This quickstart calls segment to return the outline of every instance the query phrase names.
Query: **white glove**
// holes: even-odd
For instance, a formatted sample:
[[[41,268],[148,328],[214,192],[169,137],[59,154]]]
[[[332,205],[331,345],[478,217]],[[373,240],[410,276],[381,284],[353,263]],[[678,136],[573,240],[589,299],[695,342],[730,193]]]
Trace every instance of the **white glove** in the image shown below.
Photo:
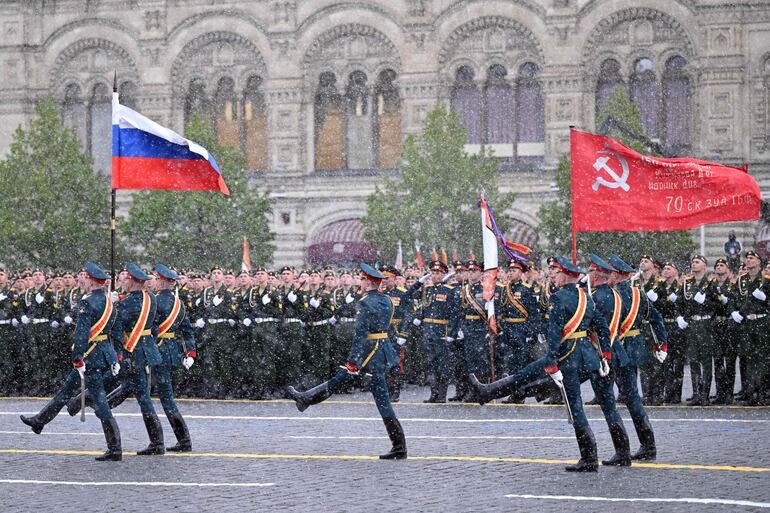
[[[68,315],[66,316],[65,316],[63,320],[65,324],[71,324],[73,321],[72,317]]]
[[[203,319],[199,319],[195,322],[195,326],[198,328],[202,328],[205,326],[205,322]]]
[[[674,302],[676,301],[678,297],[677,294],[673,293],[669,294],[668,298],[670,302]]]
[[[292,303],[296,302],[297,298],[297,295],[292,291],[290,291],[287,296],[287,299]]]
[[[695,294],[693,298],[696,303],[702,304],[705,302],[706,296],[703,292],[699,291],[699,292]]]
[[[265,305],[269,304],[271,301],[269,294],[264,294],[261,299],[262,304]]]
[[[452,337],[447,337],[449,336],[445,337],[446,341],[450,343],[453,342],[454,342],[455,339]]]
[[[53,329],[57,329],[60,327],[60,323],[58,321],[54,320],[51,322],[51,326]]]
[[[212,304],[213,302],[214,306],[217,306],[222,303],[223,299],[223,298],[217,295],[216,294],[212,300]]]
[[[319,307],[320,306],[320,302],[315,298],[311,298],[309,302],[310,306],[311,306],[315,309]]]
[[[464,334],[462,330],[458,330],[457,336],[457,340],[463,340],[464,338]]]
[[[201,302],[201,298],[199,298],[201,297],[197,298],[195,302],[195,306],[199,306]]]
[[[189,370],[192,365],[193,365],[194,361],[195,360],[191,357],[187,356],[182,360],[182,364],[186,370]]]
[[[19,323],[19,321],[15,318],[13,318],[11,322],[13,327],[18,327]]]
[[[452,271],[448,273],[447,273],[442,280],[442,283],[447,283],[456,273],[456,271]]]
[[[2,293],[0,293],[0,301],[1,301],[7,298],[8,296]]]
[[[111,365],[111,373],[113,376],[117,376],[119,374],[121,366],[119,362],[116,362]]]
[[[396,341],[399,346],[403,346],[407,341],[406,339],[402,337],[398,337],[396,340]]]
[[[738,311],[733,311],[731,314],[731,318],[737,323],[741,323],[744,318],[741,315]]]
[[[426,274],[421,277],[420,277],[418,281],[422,284],[423,284],[431,277],[431,273],[426,273]]]
[[[329,324],[333,326],[336,325],[337,321],[336,317],[334,316],[332,316],[329,320]]]
[[[86,365],[84,361],[83,364],[79,367],[75,367],[75,371],[76,369],[79,374],[82,381],[83,378],[84,380],[85,372]]]
[[[227,321],[228,323],[231,327],[235,326],[236,322],[234,319],[228,319]]]
[[[726,305],[728,303],[728,299],[725,295],[721,295],[720,298],[721,303],[724,305]]]
[[[252,324],[252,320],[249,318],[245,318],[242,322],[244,326],[248,327]]]
[[[419,326],[423,323],[422,322],[419,318],[414,318],[412,322],[413,325],[415,326]]]
[[[683,317],[679,315],[676,319],[677,324],[679,328],[683,330],[689,326],[689,323],[685,321]]]
[[[761,290],[760,289],[756,289],[752,292],[752,296],[756,298],[761,301],[765,301],[767,297],[765,293]]]
[[[658,295],[655,291],[651,289],[652,290],[647,291],[646,295],[650,301],[655,302],[657,301],[659,296]]]
[[[665,363],[664,362],[667,356],[667,352],[662,350],[660,351],[655,351],[654,354],[655,358],[661,363]]]
[[[537,337],[538,343],[542,344],[546,344],[547,343],[547,339],[545,335],[541,333],[542,334],[538,334]]]
[[[347,304],[349,304],[354,301],[355,298],[348,293],[345,298],[346,305]]]
[[[149,375],[151,371],[151,370],[150,366],[145,366],[145,373]]]
[[[45,298],[42,294],[38,293],[37,293],[35,297],[35,301],[39,304],[43,303],[45,299]]]
[[[554,373],[549,375],[554,382],[558,384],[557,385],[563,382],[563,376],[561,370],[558,370]]]
[[[31,321],[31,319],[25,315],[22,315],[21,320],[22,324],[29,324]]]
[[[607,359],[603,358],[600,361],[600,368],[598,372],[601,377],[605,377],[609,375],[610,371],[610,367],[609,362]]]
[[[120,298],[119,299],[119,294],[115,291],[111,291],[110,294],[110,298],[112,302],[118,302]]]

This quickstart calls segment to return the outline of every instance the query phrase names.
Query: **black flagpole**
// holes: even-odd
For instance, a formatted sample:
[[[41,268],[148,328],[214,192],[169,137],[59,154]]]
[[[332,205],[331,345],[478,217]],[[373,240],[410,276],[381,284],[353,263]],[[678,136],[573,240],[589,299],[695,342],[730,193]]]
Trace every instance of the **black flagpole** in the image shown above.
[[[111,290],[115,290],[116,283],[115,268],[115,251],[116,229],[116,190],[111,187],[111,239],[110,262]],[[117,75],[115,70],[114,74],[113,89],[113,93],[117,93]]]

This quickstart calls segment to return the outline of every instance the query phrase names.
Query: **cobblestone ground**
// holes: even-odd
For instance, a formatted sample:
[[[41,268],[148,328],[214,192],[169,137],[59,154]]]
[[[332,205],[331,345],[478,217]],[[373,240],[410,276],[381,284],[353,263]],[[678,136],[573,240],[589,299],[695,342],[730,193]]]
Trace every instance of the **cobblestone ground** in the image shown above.
[[[250,402],[186,401],[179,403],[190,427],[195,450],[191,454],[141,457],[128,454],[147,445],[147,437],[136,403],[129,400],[115,411],[123,437],[124,461],[119,463],[95,463],[92,457],[105,449],[99,421],[90,414],[84,424],[62,412],[38,437],[18,420],[19,413],[34,413],[43,405],[42,399],[0,399],[0,511],[261,511],[364,511],[472,512],[513,511],[769,511],[770,503],[770,409],[733,407],[658,407],[649,409],[658,442],[658,462],[621,469],[603,467],[594,475],[565,474],[563,466],[578,455],[572,428],[565,422],[564,407],[533,405],[423,405],[426,388],[408,388],[396,408],[408,437],[408,461],[380,461],[375,457],[389,448],[387,436],[368,393],[337,396],[300,414],[289,401]],[[586,407],[597,438],[600,457],[612,456],[612,445],[599,407]],[[634,451],[639,444],[626,410],[622,409]],[[629,502],[598,502],[587,498],[636,499]],[[167,446],[174,442],[171,430],[163,417]]]

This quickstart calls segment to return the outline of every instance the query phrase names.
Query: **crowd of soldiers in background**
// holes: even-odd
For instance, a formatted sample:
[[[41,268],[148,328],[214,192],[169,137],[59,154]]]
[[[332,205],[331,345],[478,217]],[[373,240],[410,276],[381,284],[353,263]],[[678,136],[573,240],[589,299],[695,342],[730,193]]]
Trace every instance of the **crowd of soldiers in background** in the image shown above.
[[[181,271],[178,292],[195,332],[198,348],[197,364],[187,371],[177,368],[175,378],[177,395],[190,397],[264,399],[284,397],[286,385],[309,387],[328,379],[345,362],[355,328],[356,306],[362,295],[358,272],[334,268],[299,270],[286,266],[275,272],[259,269],[237,273],[216,267],[207,272]],[[547,267],[539,270],[517,260],[498,270],[495,304],[498,334],[490,337],[482,293],[482,267],[472,259],[448,265],[439,261],[430,262],[429,273],[416,267],[381,266],[386,278],[382,285],[394,303],[391,340],[401,356],[401,363],[389,376],[392,399],[397,402],[402,382],[431,386],[431,394],[426,402],[446,402],[448,384],[455,384],[456,395],[447,400],[474,402],[466,378],[471,373],[484,380],[496,379],[515,372],[545,353],[544,320],[553,288]],[[641,257],[635,282],[663,317],[668,334],[669,357],[662,364],[652,357],[641,370],[642,391],[646,405],[681,404],[685,366],[689,365],[693,394],[687,405],[730,404],[737,400],[753,405],[770,404],[770,321],[767,298],[770,294],[770,264],[763,271],[761,257],[751,250],[735,273],[721,257],[710,270],[704,257],[694,256],[685,276],[674,262],[662,262],[647,255]],[[32,268],[10,274],[0,268],[0,389],[1,395],[48,395],[70,370],[69,351],[81,292],[73,272],[47,272]],[[550,396],[540,396],[535,399],[555,403],[562,400],[556,388]],[[117,275],[115,292],[120,293],[128,272]],[[647,324],[642,331],[652,346],[652,334]],[[526,397],[510,396],[506,402],[521,403]],[[709,397],[713,379],[716,383],[716,396]],[[741,375],[736,387],[736,362]]]

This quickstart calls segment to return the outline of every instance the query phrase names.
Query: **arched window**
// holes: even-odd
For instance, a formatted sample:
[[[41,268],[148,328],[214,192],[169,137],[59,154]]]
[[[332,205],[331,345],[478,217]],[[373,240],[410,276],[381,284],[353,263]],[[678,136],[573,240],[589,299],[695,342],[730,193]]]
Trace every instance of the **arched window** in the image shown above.
[[[681,56],[674,56],[667,61],[665,66],[662,83],[663,87],[663,111],[662,132],[664,146],[676,155],[684,155],[690,152],[691,146],[691,98],[692,94],[690,81],[685,71],[688,62]]]
[[[137,87],[134,83],[129,81],[124,81],[126,82],[121,83],[118,89],[119,95],[120,103],[134,110],[137,110],[137,97],[138,91]]]
[[[111,119],[111,93],[109,88],[104,84],[97,84],[93,89],[89,106],[90,134],[90,152],[94,161],[94,168],[106,172],[111,171],[111,158],[112,154],[111,141],[112,124]]]
[[[336,87],[336,76],[331,72],[321,72],[319,79],[319,83],[314,102],[315,170],[334,170],[343,168],[342,151],[342,98]]]
[[[474,80],[475,72],[468,66],[462,66],[457,69],[451,95],[451,106],[458,114],[461,123],[467,131],[467,144],[482,144],[481,118],[481,98],[479,89]]]
[[[80,142],[82,148],[86,148],[88,144],[88,133],[87,110],[85,102],[83,100],[80,86],[76,84],[69,84],[65,90],[64,101],[62,107],[62,120],[64,125],[74,130]]]
[[[221,145],[227,145],[237,149],[241,149],[240,138],[239,103],[234,90],[234,81],[228,77],[223,77],[218,82],[214,102],[214,116],[218,142]]]
[[[486,144],[512,144],[514,139],[513,120],[513,94],[511,85],[506,80],[507,72],[506,68],[500,65],[493,65],[488,69],[486,82],[484,87],[486,131]]]
[[[532,157],[541,158],[544,154],[545,127],[544,112],[544,102],[541,85],[537,78],[540,70],[538,65],[529,61],[520,67],[516,85],[516,113],[517,157]]]
[[[659,133],[660,92],[658,83],[653,68],[653,62],[648,58],[642,58],[636,61],[633,72],[630,79],[630,95],[631,99],[639,109],[640,113],[640,120],[647,136],[652,139],[658,139]]]
[[[184,119],[185,127],[190,123],[195,113],[204,120],[208,120],[210,116],[210,104],[206,89],[205,83],[199,79],[193,79],[190,84],[185,100],[184,113]]]
[[[391,69],[386,69],[380,73],[375,87],[376,107],[376,135],[378,155],[378,169],[392,169],[396,167],[400,157],[401,147],[401,127],[399,91],[394,82],[396,78],[396,72]]]
[[[345,96],[345,140],[346,168],[351,169],[372,169],[374,165],[374,157],[371,103],[371,98],[367,84],[367,75],[361,71],[355,71],[350,74]]]
[[[615,92],[616,87],[624,82],[621,75],[621,68],[618,62],[613,59],[607,59],[601,64],[599,76],[597,84],[595,103],[595,116],[597,117],[606,104],[608,100]]]
[[[256,75],[249,77],[244,94],[243,107],[244,141],[247,169],[252,170],[265,170],[267,166],[267,110],[264,95],[261,91],[262,77]]]

